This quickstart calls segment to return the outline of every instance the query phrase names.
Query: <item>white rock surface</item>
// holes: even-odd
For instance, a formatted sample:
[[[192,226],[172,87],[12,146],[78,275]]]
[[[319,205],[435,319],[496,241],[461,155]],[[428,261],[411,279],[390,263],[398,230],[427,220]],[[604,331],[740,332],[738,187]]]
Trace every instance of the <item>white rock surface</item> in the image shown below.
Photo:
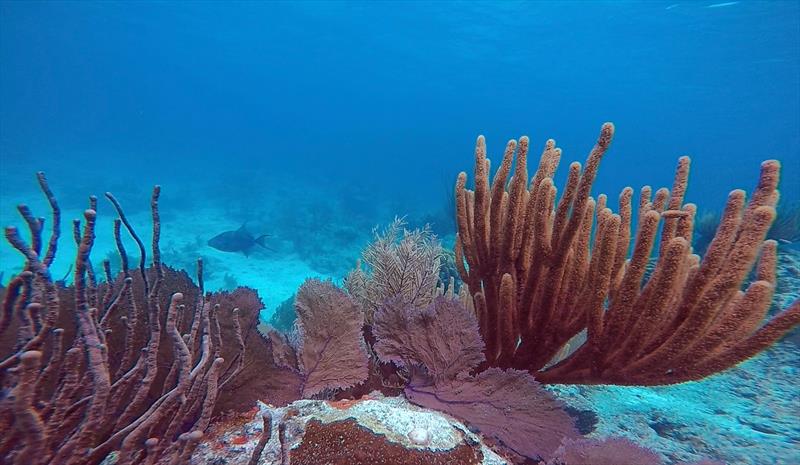
[[[427,410],[411,404],[403,397],[385,397],[376,391],[363,400],[333,402],[314,400],[299,400],[286,407],[278,408],[258,402],[258,412],[246,424],[228,430],[207,435],[208,439],[198,447],[191,461],[197,465],[204,464],[246,465],[261,436],[263,412],[269,412],[272,417],[272,429],[270,439],[261,455],[258,465],[280,465],[281,452],[278,437],[278,422],[292,409],[297,413],[286,421],[287,448],[295,448],[301,444],[304,427],[307,422],[314,419],[326,423],[354,419],[363,427],[409,449],[436,451],[450,450],[468,441],[480,445],[484,458],[482,465],[510,465],[485,445],[479,436],[455,419],[439,412]]]

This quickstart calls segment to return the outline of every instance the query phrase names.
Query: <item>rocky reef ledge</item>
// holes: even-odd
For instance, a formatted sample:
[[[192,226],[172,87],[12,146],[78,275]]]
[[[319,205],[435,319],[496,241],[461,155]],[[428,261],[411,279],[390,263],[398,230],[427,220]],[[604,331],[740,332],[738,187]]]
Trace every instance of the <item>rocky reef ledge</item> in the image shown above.
[[[328,401],[316,400],[299,400],[285,407],[278,408],[259,402],[253,410],[244,416],[215,424],[193,455],[191,464],[260,465],[277,465],[282,463],[305,464],[357,465],[361,464],[430,465],[460,464],[503,465],[508,463],[496,454],[463,424],[444,414],[424,409],[411,404],[402,397],[385,397],[377,391],[359,400]],[[256,462],[251,462],[251,458],[262,437],[266,423],[270,436]]]

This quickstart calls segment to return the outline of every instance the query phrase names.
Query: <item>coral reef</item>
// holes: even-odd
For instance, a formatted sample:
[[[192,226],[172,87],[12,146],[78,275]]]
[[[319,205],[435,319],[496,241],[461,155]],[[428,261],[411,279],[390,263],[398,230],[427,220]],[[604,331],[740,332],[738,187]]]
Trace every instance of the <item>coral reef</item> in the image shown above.
[[[374,239],[362,253],[362,258],[346,278],[344,286],[362,308],[368,322],[372,320],[373,313],[385,302],[390,299],[400,298],[407,304],[421,307],[427,305],[433,298],[437,287],[443,251],[441,246],[428,227],[411,231],[404,229],[404,220],[396,218],[384,231],[373,230]],[[366,265],[366,269],[362,269],[362,265]]]
[[[800,202],[789,202],[781,201],[777,206],[775,219],[767,234],[767,239],[776,240],[780,245],[791,246],[800,242]],[[696,253],[703,254],[714,237],[720,222],[720,213],[708,211],[696,218],[693,230],[694,235],[692,244]]]
[[[336,401],[300,400],[285,407],[276,407],[258,402],[258,407],[236,422],[214,424],[190,462],[194,465],[221,463],[232,465],[259,464],[264,465],[297,464],[367,464],[415,465],[429,464],[468,465],[510,465],[518,463],[496,454],[490,441],[475,433],[467,425],[448,415],[416,406],[401,397],[386,397],[375,391],[357,400]],[[558,445],[553,458],[547,461],[530,461],[525,463],[544,465],[659,465],[666,464],[656,454],[625,439],[567,439]],[[721,462],[704,460],[693,465],[725,465]],[[687,461],[678,465],[689,465]]]
[[[462,372],[468,372],[485,360],[483,351],[484,345],[478,332],[477,322],[473,314],[467,310],[456,300],[440,297],[426,307],[418,307],[408,304],[397,298],[388,301],[377,311],[373,324],[373,332],[377,341],[373,347],[382,361],[393,363],[410,371],[419,368],[424,368],[433,381],[453,379]]]
[[[579,409],[596,411],[597,419],[590,437],[622,436],[659,453],[665,463],[690,462],[708,456],[730,465],[792,465],[796,462],[797,446],[793,438],[800,437],[800,425],[796,420],[796,413],[800,407],[796,378],[800,372],[800,356],[794,344],[783,341],[769,349],[763,354],[725,372],[698,382],[653,387],[564,385],[546,385],[547,389],[564,402]]]
[[[469,373],[485,360],[483,354],[484,344],[480,337],[475,316],[455,299],[440,296],[426,308],[416,308],[399,300],[389,301],[375,314],[374,331],[377,341],[373,347],[382,362],[391,362],[405,369],[410,377],[403,393],[412,403],[452,414],[478,429],[487,437],[491,438],[496,447],[519,459],[551,456],[563,438],[577,437],[572,420],[550,394],[540,388],[527,371],[488,369],[473,377]]]
[[[529,185],[527,172],[528,138],[509,142],[491,187],[484,138],[478,138],[475,153],[475,191],[466,189],[466,173],[460,173],[456,187],[458,231],[455,262],[474,299],[489,365],[529,370],[542,382],[565,383],[644,385],[670,384],[699,379],[730,367],[762,351],[800,323],[800,300],[762,325],[775,285],[776,242],[764,239],[774,219],[780,164],[774,160],[763,162],[759,182],[748,204],[741,189],[731,193],[718,230],[703,258],[691,253],[690,245],[696,206],[683,203],[688,180],[690,158],[680,158],[672,189],[660,188],[651,199],[651,187],[642,188],[635,235],[631,230],[633,189],[625,188],[619,198],[619,214],[612,213],[603,194],[595,201],[589,195],[601,158],[610,145],[614,128],[606,123],[582,171],[579,163],[571,163],[566,186],[558,203],[552,179],[562,154],[552,139],[548,141]],[[564,358],[560,354],[566,345],[585,329],[587,341]],[[643,283],[646,266],[655,247],[659,254],[653,274]],[[755,281],[744,292],[739,289],[758,259]],[[626,258],[634,236],[631,259]],[[508,180],[516,154],[513,177]],[[660,242],[655,240],[660,225]]]
[[[114,278],[108,262],[104,262],[105,282],[100,284],[88,258],[94,241],[97,199],[91,196],[81,233],[79,221],[74,223],[73,233],[80,246],[75,262],[74,288],[57,287],[49,273],[60,233],[60,210],[43,174],[39,173],[39,185],[50,201],[54,217],[49,244],[43,253],[42,224],[24,205],[18,207],[32,234],[28,245],[14,227],[5,228],[6,240],[26,258],[25,268],[2,290],[3,312],[0,321],[0,383],[11,393],[0,400],[0,425],[6,433],[0,441],[0,456],[10,463],[98,464],[114,450],[117,463],[171,463],[186,461],[204,433],[220,401],[232,407],[243,401],[251,405],[255,399],[232,398],[231,392],[243,379],[252,378],[253,365],[267,347],[266,343],[244,345],[254,332],[261,303],[256,295],[244,288],[230,294],[203,294],[202,263],[198,267],[199,288],[183,273],[172,270],[160,263],[159,187],[154,188],[150,206],[153,220],[152,267],[145,267],[145,246],[130,225],[116,198],[106,194],[120,215],[114,226],[123,270]],[[140,258],[137,268],[131,269],[120,236],[123,224],[137,244]],[[173,290],[171,296],[161,293],[164,288]]]
[[[692,244],[694,252],[700,255],[704,254],[715,235],[720,222],[720,213],[709,211],[695,217],[693,232]]]
[[[363,199],[360,194],[341,198],[334,192],[324,190],[319,185],[319,191],[311,193],[291,190],[286,194],[294,201],[282,203],[273,207],[271,226],[275,229],[269,231],[279,238],[290,242],[291,249],[316,272],[338,277],[345,277],[353,262],[353,256],[369,238],[369,230],[375,223],[373,218],[376,214],[374,205],[364,205],[368,200]],[[339,218],[348,218],[348,221],[340,221]]]
[[[45,245],[42,221],[23,205],[18,208],[32,235],[28,245],[15,228],[6,228],[6,238],[25,258],[25,268],[0,291],[3,303],[0,319],[0,427],[12,432],[0,438],[0,455],[4,463],[125,464],[228,463],[255,464],[350,463],[522,463],[546,465],[662,464],[663,457],[626,439],[610,437],[590,405],[566,405],[555,383],[661,385],[699,379],[727,369],[770,346],[800,322],[800,300],[778,296],[785,309],[768,318],[769,305],[779,281],[777,242],[765,238],[775,216],[779,163],[764,162],[759,183],[748,204],[743,191],[733,191],[703,259],[691,253],[696,207],[683,201],[688,181],[689,158],[680,158],[672,189],[643,189],[637,216],[633,212],[633,189],[623,190],[618,214],[611,213],[605,196],[588,196],[600,161],[610,142],[614,127],[606,124],[584,170],[573,162],[560,200],[551,181],[562,153],[549,140],[532,181],[527,174],[528,138],[510,142],[491,186],[483,138],[476,147],[475,190],[466,189],[466,174],[460,174],[455,191],[458,233],[451,260],[428,228],[407,232],[399,220],[377,233],[341,289],[331,282],[308,278],[274,321],[283,327],[257,329],[261,300],[251,288],[206,294],[203,260],[196,261],[197,281],[162,264],[158,186],[151,197],[152,235],[151,259],[114,195],[106,194],[119,216],[114,225],[120,272],[115,276],[108,258],[97,273],[89,257],[94,241],[97,199],[91,196],[83,224],[73,221],[72,234],[79,246],[72,287],[65,287],[49,275],[60,232],[60,208],[41,173],[38,181],[53,210],[53,232]],[[681,429],[679,422],[651,414],[646,427],[665,437]],[[134,264],[121,240],[126,230],[139,252]]]
[[[551,457],[564,438],[576,438],[578,434],[573,425],[573,421],[562,408],[562,404],[540,387],[530,374],[521,370],[490,368],[474,376],[465,376],[433,384],[415,379],[411,381],[404,391],[407,398],[414,404],[448,413],[480,431],[483,436],[491,440],[493,447],[514,461]]]
[[[579,465],[583,464],[602,465],[659,465],[661,461],[657,455],[651,451],[644,449],[625,439],[614,439],[602,440],[582,439],[580,440],[565,440],[556,452],[554,458],[547,462],[548,465]]]
[[[290,334],[288,338],[271,330],[269,337],[272,342],[276,364],[290,369],[297,373],[300,379],[300,394],[304,397],[310,397],[327,390],[345,389],[361,383],[367,378],[367,355],[362,336],[363,314],[346,294],[331,283],[309,278],[298,291],[295,306],[297,317],[296,332]]]
[[[263,465],[292,464],[371,464],[414,465],[430,464],[467,465],[504,465],[508,463],[490,449],[477,434],[470,431],[465,425],[446,415],[414,406],[401,397],[385,397],[376,391],[356,401],[301,400],[282,408],[259,404],[259,408],[248,415],[243,424],[213,426],[206,441],[200,445],[191,463],[199,465],[208,463],[247,464],[262,437],[264,413],[272,419],[271,435],[262,451],[258,452],[258,463]],[[415,434],[426,436],[422,444],[414,438]]]

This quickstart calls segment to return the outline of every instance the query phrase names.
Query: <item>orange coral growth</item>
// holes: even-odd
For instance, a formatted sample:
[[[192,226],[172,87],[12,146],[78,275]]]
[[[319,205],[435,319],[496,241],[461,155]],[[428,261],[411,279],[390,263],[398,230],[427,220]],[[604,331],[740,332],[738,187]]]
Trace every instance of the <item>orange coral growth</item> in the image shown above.
[[[364,397],[359,399],[343,399],[335,401],[327,401],[327,404],[333,408],[340,410],[346,410],[359,403],[366,399]]]
[[[242,445],[248,443],[249,441],[248,437],[244,435],[239,435],[235,436],[230,439],[230,443],[236,445]]]
[[[303,442],[289,453],[292,465],[315,465],[319,464],[342,465],[445,465],[453,464],[478,465],[483,461],[483,455],[479,448],[465,443],[450,450],[440,451],[431,451],[406,448],[399,444],[388,441],[384,436],[376,434],[362,427],[355,420],[350,419],[324,424],[317,420],[310,421],[306,426]]]

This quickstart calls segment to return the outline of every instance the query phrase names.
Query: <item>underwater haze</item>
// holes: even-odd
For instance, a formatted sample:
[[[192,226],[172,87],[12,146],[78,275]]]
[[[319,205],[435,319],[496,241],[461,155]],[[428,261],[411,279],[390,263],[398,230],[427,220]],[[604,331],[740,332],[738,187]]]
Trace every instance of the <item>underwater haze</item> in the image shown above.
[[[348,3],[88,2],[3,2],[0,35],[0,163],[0,190],[7,216],[17,197],[30,198],[36,170],[45,170],[67,206],[90,193],[112,192],[133,204],[126,208],[146,208],[149,185],[164,186],[164,212],[176,215],[183,234],[168,234],[173,240],[202,242],[249,221],[253,234],[272,233],[272,249],[285,253],[294,251],[297,242],[342,241],[332,248],[339,255],[343,244],[358,252],[365,241],[348,240],[399,215],[416,225],[431,221],[441,236],[454,231],[448,206],[457,172],[472,169],[475,137],[485,134],[490,155],[499,161],[506,140],[528,134],[535,151],[551,137],[563,148],[565,161],[583,161],[603,121],[614,121],[617,131],[611,153],[604,160],[594,191],[614,197],[624,186],[669,186],[678,156],[693,156],[690,197],[702,211],[721,209],[731,188],[752,188],[762,159],[777,158],[783,162],[781,189],[786,200],[800,198],[800,9],[796,2],[462,2]],[[314,216],[327,229],[341,222],[361,228],[335,237],[279,224],[296,215]],[[319,273],[340,276],[355,260],[353,255],[310,266]],[[11,268],[15,258],[2,251],[3,268]],[[219,255],[221,274],[229,255]],[[213,253],[200,247],[193,254]]]
[[[63,211],[62,235],[52,277],[72,285],[76,250],[70,219],[82,218],[91,194],[98,197],[97,239],[90,255],[98,274],[105,259],[115,274],[122,267],[112,229],[117,213],[103,194],[112,192],[148,247],[151,236],[150,191],[161,185],[161,260],[195,277],[198,257],[203,260],[207,291],[253,287],[264,304],[260,320],[278,325],[279,309],[291,309],[297,289],[314,276],[341,286],[374,236],[399,216],[409,230],[426,226],[452,251],[457,231],[454,187],[459,172],[467,172],[467,187],[473,189],[476,138],[485,136],[492,172],[499,166],[507,140],[530,137],[529,174],[534,172],[548,138],[564,151],[553,182],[561,195],[571,161],[584,163],[605,121],[615,124],[614,139],[601,164],[591,195],[608,194],[608,205],[617,212],[619,192],[631,185],[636,206],[642,186],[671,187],[679,156],[692,157],[686,201],[697,204],[697,218],[719,216],[732,189],[754,191],[764,159],[781,161],[779,217],[790,224],[778,234],[779,278],[775,307],[786,308],[800,293],[800,8],[798,1],[711,1],[283,2],[49,2],[0,0],[0,223],[25,228],[16,206],[25,203],[50,226],[49,206],[37,183],[36,172],[44,171]],[[707,380],[666,387],[637,387],[558,385],[549,389],[565,403],[595,414],[591,437],[625,437],[656,452],[665,464],[709,458],[733,465],[800,464],[800,393],[796,387],[799,337],[795,335],[761,357]],[[24,257],[4,240],[0,246],[0,286],[24,268]],[[695,228],[695,251],[704,250],[711,238]],[[133,264],[139,260],[136,244],[124,237]],[[741,388],[744,379],[758,383]]]

